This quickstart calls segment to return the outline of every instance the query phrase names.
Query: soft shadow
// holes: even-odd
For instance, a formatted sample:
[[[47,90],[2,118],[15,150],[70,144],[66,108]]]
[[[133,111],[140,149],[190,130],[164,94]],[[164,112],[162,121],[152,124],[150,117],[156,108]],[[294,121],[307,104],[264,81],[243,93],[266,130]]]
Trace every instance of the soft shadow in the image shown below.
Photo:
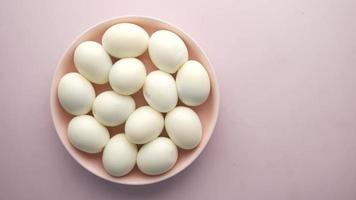
[[[128,197],[144,197],[149,198],[161,196],[165,196],[166,193],[171,193],[173,189],[180,186],[178,185],[184,184],[188,180],[188,176],[192,175],[197,165],[197,162],[194,162],[193,164],[184,170],[180,173],[168,179],[161,182],[147,185],[139,186],[133,186],[123,185],[106,181],[94,175],[90,174],[91,182],[98,182],[94,186],[101,190],[105,190],[105,193],[110,193],[112,195],[117,195],[121,198]]]

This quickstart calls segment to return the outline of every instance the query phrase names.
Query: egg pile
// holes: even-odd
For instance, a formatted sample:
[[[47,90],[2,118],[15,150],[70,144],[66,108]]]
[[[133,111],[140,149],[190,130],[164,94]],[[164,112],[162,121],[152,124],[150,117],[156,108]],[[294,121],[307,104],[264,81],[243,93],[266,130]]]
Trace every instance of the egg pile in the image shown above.
[[[75,66],[78,72],[71,72],[64,75],[58,83],[58,99],[63,109],[74,116],[69,123],[67,131],[69,142],[78,150],[88,153],[102,153],[102,164],[107,173],[117,177],[126,175],[137,165],[140,171],[148,175],[158,175],[169,171],[175,164],[178,158],[178,148],[189,150],[198,146],[202,137],[202,124],[196,112],[187,106],[196,106],[203,104],[208,98],[210,91],[210,81],[207,71],[199,62],[189,59],[187,47],[181,38],[173,32],[166,30],[159,30],[150,35],[141,27],[131,23],[119,23],[108,28],[103,35],[101,44],[93,41],[86,41],[81,43],[76,47],[73,58]],[[157,69],[147,74],[145,64],[137,58],[146,51]],[[143,90],[143,95],[148,105],[136,108],[135,100],[131,95]],[[93,84],[106,84],[109,83],[112,89],[96,95]],[[107,127],[114,127],[124,124],[124,133],[118,133],[110,138],[110,134]],[[160,136],[164,128],[169,137]],[[177,106],[178,98],[185,106]],[[111,57],[119,59],[114,64]]]

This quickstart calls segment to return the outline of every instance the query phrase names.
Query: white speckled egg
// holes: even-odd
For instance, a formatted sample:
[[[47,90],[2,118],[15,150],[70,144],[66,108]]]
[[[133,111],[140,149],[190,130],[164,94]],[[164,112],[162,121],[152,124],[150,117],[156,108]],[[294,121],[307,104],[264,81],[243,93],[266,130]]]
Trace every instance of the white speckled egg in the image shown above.
[[[146,78],[146,70],[144,65],[139,59],[133,58],[125,58],[116,62],[113,66],[110,72],[109,77],[109,82],[114,91],[121,94],[126,95],[130,95],[137,92],[139,90],[140,90],[144,83]]]
[[[102,161],[104,168],[110,175],[115,176],[123,176],[129,173],[134,167],[136,163],[137,154],[138,150],[136,145],[129,142],[126,138],[124,134],[118,134],[113,136],[107,144],[104,149],[102,157]]]
[[[97,84],[104,84],[108,82],[108,75],[112,65],[112,61],[110,57],[99,43],[92,41],[87,41],[77,45],[79,46],[75,49],[74,56],[74,61],[76,69],[78,70],[80,74],[90,81]]]
[[[135,103],[134,99],[130,96],[120,95],[113,91],[105,91],[97,96],[93,104],[93,114],[97,121],[106,126],[113,127],[124,123],[129,116],[135,109]]]
[[[192,149],[196,147],[200,143],[202,136],[202,127],[201,122],[197,114],[191,109],[187,107],[179,106],[174,109],[168,113],[165,118],[165,128],[169,136],[174,143],[179,147],[183,149]]]
[[[138,57],[146,51],[148,44],[149,36],[145,30],[139,26],[131,23],[121,23],[112,26],[106,30],[102,38],[102,42],[103,46],[108,53],[114,57],[119,58]]]
[[[71,144],[78,149],[85,152],[90,153],[97,153],[101,152],[104,147],[107,143],[109,141],[110,137],[108,130],[98,122],[95,119],[95,118],[89,115],[80,115],[82,116],[77,116],[72,119],[69,123],[68,128],[68,137]]]
[[[175,73],[188,59],[188,51],[186,46],[181,38],[173,32],[165,30],[159,30],[152,34],[149,43],[148,49],[150,58],[156,67],[163,71],[170,73]]]
[[[157,175],[162,174],[168,171],[173,167],[177,160],[178,156],[178,152],[177,148],[173,142],[169,139],[164,137],[160,137],[146,144],[140,148],[137,157],[137,163],[139,170],[148,175]]]
[[[151,141],[160,135],[164,127],[164,120],[163,115],[155,110],[148,106],[144,106],[139,108],[132,113],[127,120],[125,124],[125,133],[128,140],[133,143],[138,144],[144,144]]]
[[[197,61],[192,60],[185,63],[179,70],[176,77],[176,83],[178,95],[180,100],[185,104],[189,106],[196,106],[200,105],[206,101],[209,95],[210,91],[210,80],[207,72],[203,66]]]
[[[91,110],[92,104],[95,98],[95,91],[91,83],[78,73],[73,72],[67,74],[63,76],[59,82],[57,91],[60,104],[64,109],[67,112],[73,115],[82,115],[87,113]]]
[[[157,70],[149,73],[144,84],[143,91],[144,97],[148,104],[157,111],[165,113],[173,109],[177,105],[178,98],[175,81],[173,77],[169,74],[163,71]]]

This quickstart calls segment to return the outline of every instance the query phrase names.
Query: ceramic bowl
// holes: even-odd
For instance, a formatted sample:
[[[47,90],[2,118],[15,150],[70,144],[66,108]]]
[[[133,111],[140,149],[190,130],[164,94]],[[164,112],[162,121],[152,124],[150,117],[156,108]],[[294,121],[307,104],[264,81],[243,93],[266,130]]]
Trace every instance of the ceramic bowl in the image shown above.
[[[125,16],[112,19],[102,22],[90,28],[80,35],[69,47],[61,58],[53,77],[50,96],[51,112],[56,131],[62,143],[69,153],[79,164],[92,173],[106,180],[121,184],[134,185],[141,185],[155,183],[164,180],[173,176],[180,172],[191,164],[199,155],[207,144],[212,134],[218,117],[219,101],[218,85],[213,68],[205,54],[192,38],[178,28],[161,20],[148,17],[132,16]],[[206,69],[210,76],[211,82],[211,91],[208,100],[203,104],[197,107],[193,107],[199,116],[202,123],[203,133],[201,143],[195,149],[187,151],[179,149],[179,156],[176,165],[170,170],[162,175],[154,176],[145,175],[138,170],[137,165],[129,174],[122,177],[114,177],[107,174],[102,165],[101,158],[102,154],[88,154],[75,149],[69,142],[67,135],[67,125],[73,116],[67,113],[61,108],[57,95],[57,88],[59,81],[66,73],[76,71],[73,61],[73,54],[75,49],[81,42],[90,40],[101,43],[101,39],[104,32],[112,25],[123,22],[127,22],[136,24],[144,28],[150,35],[157,30],[164,29],[172,31],[179,35],[185,43],[188,49],[189,55],[189,59],[193,59],[199,61]],[[139,57],[146,67],[148,72],[158,69],[152,63],[149,58],[147,51]],[[136,102],[137,107],[147,104],[143,97],[142,90],[133,95]],[[97,96],[101,91],[111,90],[109,84],[101,85],[94,84]],[[108,128],[111,135],[124,132],[123,125],[112,128]],[[183,103],[179,102],[180,106]],[[164,135],[167,133],[161,133]]]

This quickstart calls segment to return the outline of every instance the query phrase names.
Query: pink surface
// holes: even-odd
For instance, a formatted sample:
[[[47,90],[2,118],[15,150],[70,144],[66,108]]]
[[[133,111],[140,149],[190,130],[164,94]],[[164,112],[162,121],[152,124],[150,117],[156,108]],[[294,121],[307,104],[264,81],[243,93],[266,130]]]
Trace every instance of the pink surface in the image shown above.
[[[52,82],[51,91],[51,112],[56,130],[63,144],[70,154],[85,168],[94,174],[105,179],[113,182],[131,185],[141,185],[155,183],[171,177],[180,172],[192,163],[200,154],[207,144],[212,134],[217,121],[219,105],[219,99],[218,86],[215,73],[208,59],[203,52],[192,39],[181,30],[161,20],[146,17],[130,16],[126,16],[107,20],[93,26],[82,34],[79,35],[65,52],[58,65]],[[67,129],[69,121],[74,117],[67,113],[61,106],[57,96],[58,84],[60,80],[66,73],[70,72],[77,71],[74,65],[73,57],[75,49],[81,42],[88,41],[95,41],[101,43],[102,36],[108,28],[119,23],[133,23],[145,29],[149,35],[158,30],[168,30],[172,31],[180,36],[186,45],[189,53],[189,59],[199,61],[205,68],[209,74],[211,85],[211,90],[208,100],[201,105],[192,108],[198,115],[202,124],[203,133],[200,144],[192,150],[185,150],[179,149],[178,154],[178,159],[174,167],[167,172],[158,176],[148,176],[141,173],[136,166],[128,175],[121,177],[114,177],[109,175],[104,169],[102,165],[102,154],[88,154],[80,151],[75,148],[69,143]],[[138,57],[145,65],[147,72],[158,70],[152,63],[147,52]],[[144,99],[142,89],[133,95],[137,107],[148,105]],[[112,90],[109,83],[102,85],[93,84],[97,95],[104,91]],[[124,124],[109,129],[111,136],[120,133],[124,133]],[[183,105],[180,101],[177,105]],[[160,135],[166,135],[165,131]]]
[[[0,150],[0,199],[142,199],[234,199],[253,200],[257,199],[286,200],[308,199],[315,200],[356,200],[356,33],[356,0],[277,0],[273,1],[259,0],[246,1],[242,0],[200,1],[104,1],[45,1],[14,1],[0,2],[0,87],[1,91]],[[98,178],[85,170],[71,158],[56,135],[50,116],[49,97],[51,79],[60,57],[68,45],[77,35],[90,26],[102,20],[125,14],[149,15],[161,18],[179,26],[198,42],[207,54],[215,69],[220,87],[220,114],[215,133],[200,157],[188,168],[173,178],[157,184],[137,187],[117,185]]]

